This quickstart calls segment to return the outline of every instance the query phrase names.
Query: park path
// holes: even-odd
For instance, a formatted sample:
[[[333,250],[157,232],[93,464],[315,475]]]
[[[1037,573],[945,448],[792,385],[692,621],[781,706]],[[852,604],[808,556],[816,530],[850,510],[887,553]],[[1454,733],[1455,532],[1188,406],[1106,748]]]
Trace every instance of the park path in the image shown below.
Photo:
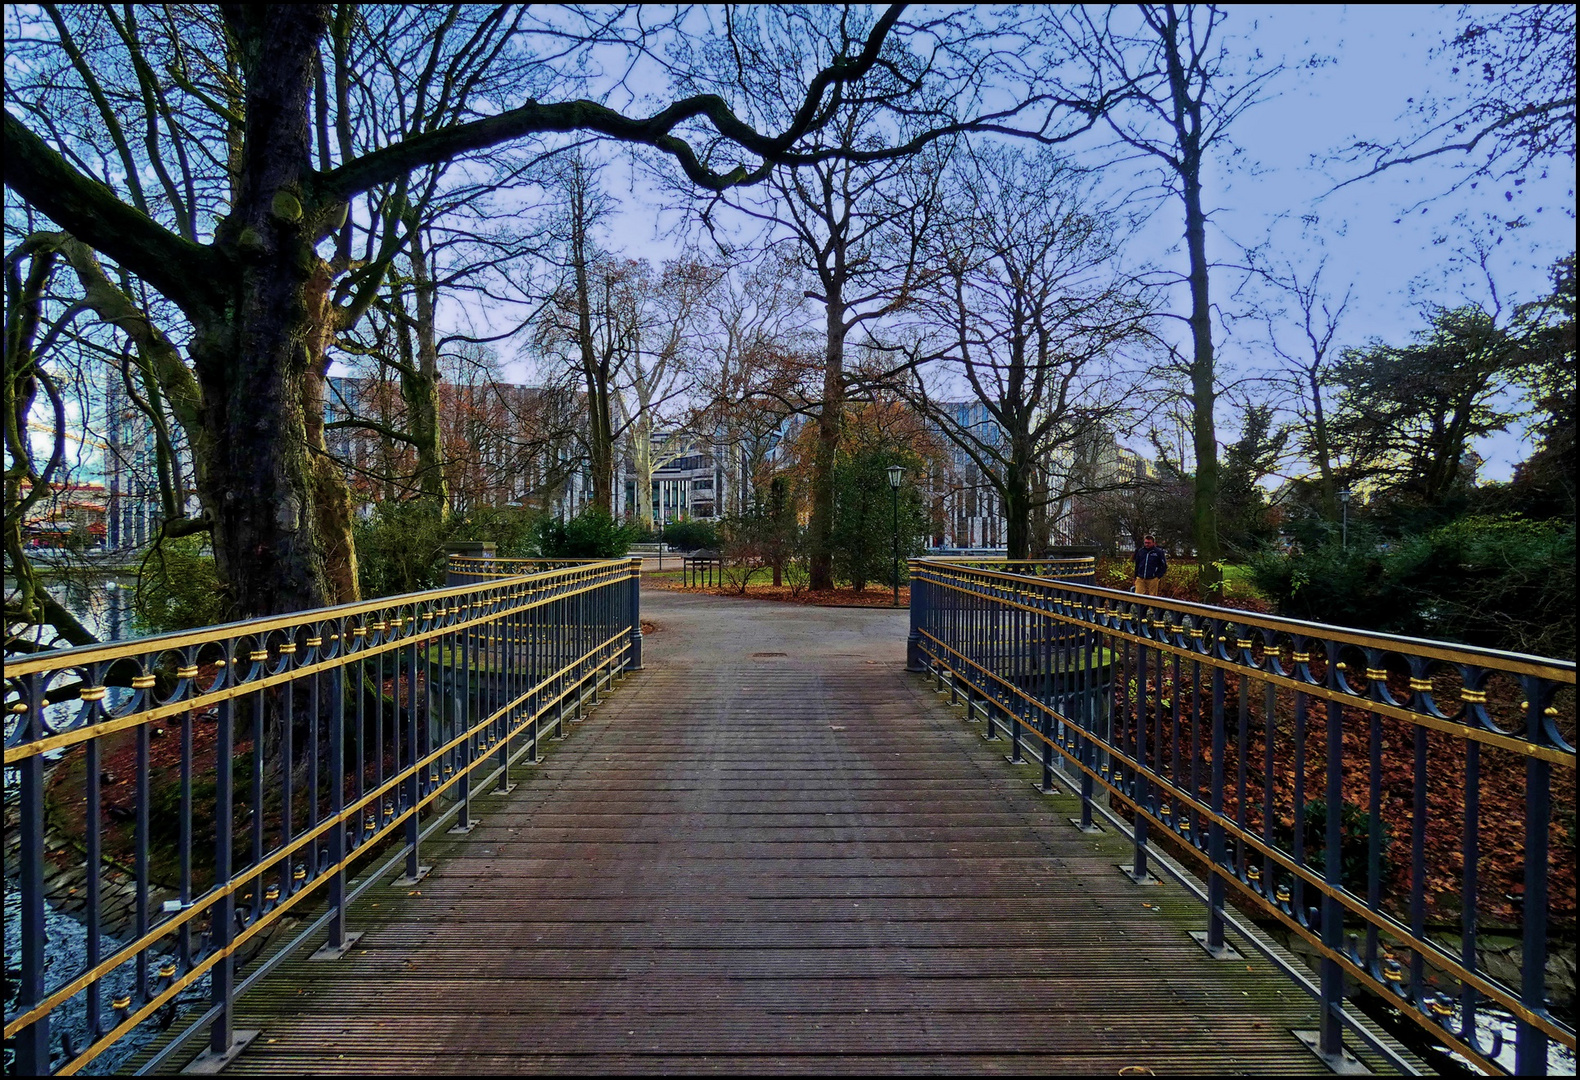
[[[435,871],[413,889],[379,886],[351,913],[364,938],[340,961],[291,960],[239,1004],[236,1028],[262,1032],[226,1072],[766,1072],[979,1071],[1113,1073],[1132,1065],[1161,1073],[1326,1072],[1290,1031],[1315,1026],[1311,1000],[1263,960],[1213,961],[1188,935],[1201,924],[1201,909],[1173,886],[1138,887],[1115,869],[1127,849],[1111,834],[1086,837],[1069,824],[1075,801],[1033,791],[1030,770],[1005,764],[1003,742],[989,744],[917,676],[904,674],[904,612],[806,607],[649,591],[643,613],[660,627],[645,640],[647,669],[626,681],[508,794],[476,801],[477,828],[424,851]]]

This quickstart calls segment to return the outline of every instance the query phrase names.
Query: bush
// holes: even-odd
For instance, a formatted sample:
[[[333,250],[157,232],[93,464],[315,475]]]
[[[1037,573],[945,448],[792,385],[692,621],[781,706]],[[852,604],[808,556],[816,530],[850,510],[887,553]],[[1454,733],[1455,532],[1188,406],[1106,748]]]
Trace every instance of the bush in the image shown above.
[[[1298,548],[1286,555],[1273,551],[1260,552],[1248,561],[1256,586],[1271,600],[1280,614],[1297,619],[1369,629],[1393,629],[1401,604],[1412,606],[1385,572],[1377,536],[1372,530],[1352,526],[1350,546],[1343,548],[1336,538],[1326,537],[1313,546]]]
[[[697,521],[680,521],[668,524],[661,533],[662,541],[679,550],[690,551],[705,549],[717,549],[720,543],[717,528],[712,523]]]
[[[442,516],[432,499],[377,503],[371,516],[353,525],[362,595],[369,598],[398,595],[442,586],[446,581],[447,545],[459,541],[486,541],[495,544],[495,554],[506,559],[537,556],[539,514],[517,507],[480,507],[467,514]]]
[[[152,551],[140,570],[132,611],[134,625],[141,634],[156,634],[213,625],[225,621],[226,597],[207,536],[195,535],[164,540]]]
[[[537,512],[513,506],[478,507],[457,522],[453,517],[450,541],[485,541],[494,543],[497,556],[503,558],[524,558],[538,555],[538,528],[543,516]]]
[[[1372,822],[1371,814],[1358,805],[1346,800],[1340,806],[1340,876],[1342,885],[1352,893],[1365,896],[1368,885],[1369,839]],[[1326,857],[1327,803],[1320,798],[1306,802],[1303,829],[1305,864],[1318,873],[1326,873]],[[1394,867],[1389,855],[1392,840],[1391,831],[1385,822],[1380,822],[1379,834],[1380,862],[1380,879],[1385,885],[1393,877]],[[1281,843],[1292,850],[1293,828],[1282,829]]]
[[[751,580],[759,573],[770,569],[779,550],[777,522],[758,500],[747,512],[727,514],[719,526],[719,550],[722,558],[721,579],[726,586],[738,594],[744,594]]]
[[[444,585],[446,573],[445,545],[452,539],[459,522],[454,517],[442,518],[438,505],[432,499],[378,503],[369,517],[354,524],[353,531],[357,556],[360,587],[364,597],[371,598],[399,595]]]
[[[615,522],[611,515],[600,507],[589,505],[568,522],[549,517],[538,522],[535,530],[537,553],[548,558],[616,558],[627,555],[635,530]]]
[[[798,555],[787,560],[783,567],[783,581],[788,587],[792,597],[800,597],[806,590],[810,583],[810,568],[806,557]]]
[[[1193,561],[1171,561],[1160,587],[1160,598],[1197,603],[1206,603],[1201,590],[1199,565]],[[1134,565],[1132,556],[1100,557],[1095,568],[1095,585],[1129,591],[1134,586]],[[1246,583],[1226,571],[1223,595],[1215,605],[1255,612],[1268,612],[1272,607]]]
[[[832,538],[835,574],[860,593],[870,581],[888,585],[895,570],[895,495],[888,482],[887,468],[895,463],[904,466],[911,477],[921,473],[920,461],[900,451],[868,450],[848,456],[837,464],[835,474],[835,512]],[[903,485],[898,496],[898,545],[900,582],[906,581],[906,559],[922,549],[928,528],[919,488],[912,483]]]
[[[1575,537],[1574,525],[1512,518],[1468,517],[1428,532],[1405,537],[1382,551],[1374,535],[1353,529],[1348,550],[1331,541],[1285,556],[1268,553],[1253,560],[1252,570],[1258,585],[1288,616],[1367,629],[1567,658],[1574,657]]]

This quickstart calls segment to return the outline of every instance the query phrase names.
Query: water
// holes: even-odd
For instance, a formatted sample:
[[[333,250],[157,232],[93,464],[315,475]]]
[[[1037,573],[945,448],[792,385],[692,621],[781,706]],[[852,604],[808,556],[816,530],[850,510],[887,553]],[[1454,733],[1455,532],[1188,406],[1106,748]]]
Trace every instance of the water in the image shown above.
[[[1516,1060],[1515,1046],[1516,1026],[1513,1016],[1498,1009],[1483,1005],[1476,1013],[1478,1040],[1482,1047],[1492,1047],[1495,1033],[1501,1034],[1503,1041],[1498,1053],[1491,1059],[1510,1073],[1514,1073]],[[1576,1060],[1573,1052],[1554,1041],[1549,1041],[1547,1057],[1548,1075],[1559,1076],[1576,1076]],[[1474,1070],[1474,1066],[1463,1056],[1443,1048],[1450,1057]],[[1460,1021],[1457,1009],[1452,1022],[1456,1028]]]
[[[45,982],[46,988],[76,975],[85,965],[89,951],[86,926],[46,905]],[[80,992],[51,1013],[51,1070],[58,1068],[68,1059],[61,1036],[65,1035],[79,1052],[86,1047],[89,1027],[87,995]],[[16,1010],[19,972],[12,966],[20,955],[20,925],[21,897],[7,878],[4,899],[4,947],[7,960],[5,1012],[10,1016]],[[90,1063],[84,1071],[92,1076],[114,1072],[161,1032],[156,1013]],[[101,1028],[108,1029],[118,1022],[109,1005],[117,996],[132,994],[135,983],[135,961],[129,961],[107,974],[100,983]],[[177,1016],[208,1007],[209,981],[207,974],[177,995]],[[110,955],[123,942],[103,934],[99,941],[99,956]],[[14,1072],[14,1050],[8,1046],[5,1051],[6,1073]]]

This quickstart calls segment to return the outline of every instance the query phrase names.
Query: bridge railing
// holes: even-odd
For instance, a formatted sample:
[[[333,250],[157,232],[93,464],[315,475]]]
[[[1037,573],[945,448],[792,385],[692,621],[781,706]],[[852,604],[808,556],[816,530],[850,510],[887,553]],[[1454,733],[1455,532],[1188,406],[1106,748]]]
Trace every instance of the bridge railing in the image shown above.
[[[608,560],[535,557],[460,556],[452,555],[447,558],[447,585],[477,584],[509,577],[591,565]]]
[[[346,911],[361,892],[403,863],[406,882],[421,878],[420,843],[438,828],[470,829],[476,792],[508,789],[513,764],[536,761],[541,726],[552,723],[556,735],[618,671],[640,667],[639,563],[623,559],[588,562],[363,603],[8,660],[5,673],[6,846],[18,896],[8,897],[6,920],[18,919],[18,995],[7,1007],[4,1032],[20,1075],[80,1071],[142,1024],[171,1021],[178,995],[207,988],[208,1009],[144,1067],[155,1068],[206,1027],[210,1053],[222,1056],[234,1048],[233,1006],[237,997],[298,945],[323,934],[326,959],[349,948]],[[67,917],[73,911],[86,926],[85,956],[46,958],[47,921]],[[289,943],[260,959],[265,944],[286,917],[307,922]]]
[[[932,673],[1012,741],[1011,760],[1022,760],[1022,742],[1040,750],[1043,790],[1054,790],[1056,776],[1080,797],[1082,829],[1103,817],[1133,842],[1130,875],[1144,881],[1155,866],[1178,878],[1208,906],[1202,945],[1224,957],[1226,925],[1257,946],[1228,903],[1303,942],[1319,960],[1318,980],[1264,950],[1319,1001],[1317,1052],[1338,1062],[1346,1029],[1388,1054],[1345,1004],[1345,982],[1359,984],[1429,1030],[1432,1038],[1490,1073],[1508,1070],[1499,1012],[1512,1019],[1515,1071],[1545,1074],[1550,1040],[1574,1049],[1573,1014],[1554,1008],[1547,964],[1554,948],[1566,949],[1572,965],[1575,894],[1575,663],[1352,630],[933,560],[912,561],[910,669]]]
[[[991,557],[930,557],[925,561],[932,563],[1041,578],[1053,578],[1069,581],[1096,581],[1096,558],[1092,556],[1071,556],[1033,560],[1015,560]]]

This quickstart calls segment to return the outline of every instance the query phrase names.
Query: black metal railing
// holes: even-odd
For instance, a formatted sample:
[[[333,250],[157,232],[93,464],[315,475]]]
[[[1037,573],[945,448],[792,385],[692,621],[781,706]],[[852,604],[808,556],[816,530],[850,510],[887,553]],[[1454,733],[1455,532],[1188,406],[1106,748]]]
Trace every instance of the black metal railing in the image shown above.
[[[1501,1011],[1514,1028],[1513,1072],[1545,1074],[1550,1040],[1574,1050],[1573,1015],[1554,1007],[1547,962],[1556,948],[1574,956],[1575,663],[1351,630],[932,560],[911,563],[910,669],[930,672],[1012,741],[1011,760],[1022,760],[1022,742],[1040,748],[1043,789],[1054,790],[1056,774],[1079,795],[1081,828],[1103,817],[1133,842],[1132,876],[1140,880],[1160,865],[1207,904],[1204,947],[1223,956],[1228,925],[1260,949],[1262,938],[1237,921],[1229,903],[1302,941],[1320,960],[1316,982],[1270,947],[1264,950],[1319,1001],[1317,1051],[1338,1062],[1346,1029],[1390,1055],[1343,999],[1346,978],[1389,1001],[1447,1047],[1489,1073],[1509,1071],[1502,1030],[1485,1022]],[[1488,962],[1501,941],[1501,964]]]
[[[361,892],[403,862],[406,881],[421,877],[420,843],[438,827],[471,828],[474,792],[507,789],[512,765],[537,760],[540,728],[551,722],[557,735],[617,672],[640,668],[639,562],[624,559],[589,562],[416,594],[7,661],[5,676],[6,841],[13,871],[21,955],[6,957],[20,984],[3,1029],[19,1075],[80,1071],[142,1024],[170,1021],[177,995],[207,980],[209,1007],[143,1067],[153,1070],[206,1026],[212,1054],[232,1049],[235,999],[299,945],[326,933],[325,956],[347,949],[346,909]],[[86,955],[71,962],[46,962],[47,912],[75,908],[86,925]],[[262,945],[286,915],[310,921],[291,941],[262,958]]]

